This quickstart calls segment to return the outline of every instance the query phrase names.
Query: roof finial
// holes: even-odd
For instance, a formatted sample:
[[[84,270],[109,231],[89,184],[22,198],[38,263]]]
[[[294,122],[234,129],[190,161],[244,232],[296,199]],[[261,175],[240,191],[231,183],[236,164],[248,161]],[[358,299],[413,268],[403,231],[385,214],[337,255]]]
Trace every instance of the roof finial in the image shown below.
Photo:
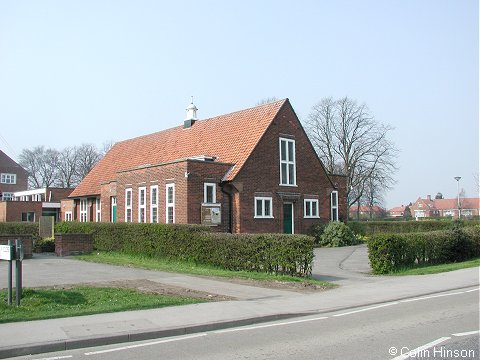
[[[191,96],[191,104],[188,105],[186,109],[187,112],[186,117],[184,123],[184,127],[187,128],[192,126],[197,119],[197,113],[196,113],[198,109],[197,108],[193,103],[193,96]]]

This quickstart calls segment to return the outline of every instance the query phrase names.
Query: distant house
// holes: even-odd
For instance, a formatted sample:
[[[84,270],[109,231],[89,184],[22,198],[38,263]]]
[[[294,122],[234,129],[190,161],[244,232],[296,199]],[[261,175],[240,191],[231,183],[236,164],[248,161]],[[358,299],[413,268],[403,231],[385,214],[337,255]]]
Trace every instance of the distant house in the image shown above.
[[[410,211],[408,206],[401,205],[401,206],[396,207],[392,208],[387,211],[387,216],[393,218],[399,218],[410,217],[405,214],[406,211]]]
[[[28,189],[28,172],[12,159],[0,150],[0,201],[7,201],[13,199],[14,192]]]
[[[362,205],[359,207],[355,205],[354,205],[350,207],[350,218],[355,219],[380,219],[386,216],[386,210],[383,208],[377,205],[372,206]]]
[[[279,232],[290,233],[307,233],[315,223],[346,218],[345,177],[329,175],[318,157],[288,99],[267,104],[203,120],[197,120],[197,109],[193,103],[187,107],[187,116],[182,125],[174,128],[116,143],[83,180],[62,205],[65,220],[108,222],[136,222],[194,224],[210,225],[216,231],[239,233]]]
[[[459,208],[461,211],[461,217],[468,217],[479,216],[480,210],[480,198],[460,198],[460,203],[458,198],[450,199],[432,199],[429,194],[426,199],[418,198],[416,202],[412,204],[410,208],[413,217],[417,218],[434,217],[448,217],[459,218]]]
[[[61,211],[61,200],[67,198],[74,189],[54,188],[46,187],[48,188],[42,188],[30,190],[18,191],[13,193],[13,197],[8,201],[0,202],[0,222],[12,222],[17,221],[34,222],[38,222],[41,216],[53,216],[56,222],[63,218]]]

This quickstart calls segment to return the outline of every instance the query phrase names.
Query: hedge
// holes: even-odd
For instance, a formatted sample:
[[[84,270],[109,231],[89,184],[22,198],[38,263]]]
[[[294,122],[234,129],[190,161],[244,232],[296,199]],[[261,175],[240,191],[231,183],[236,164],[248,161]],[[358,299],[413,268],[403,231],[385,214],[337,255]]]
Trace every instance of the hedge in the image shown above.
[[[436,231],[417,233],[391,234],[378,234],[374,235],[368,240],[369,260],[374,273],[379,274],[389,273],[397,270],[423,264],[438,264],[463,261],[480,256],[480,227],[476,226],[461,229]]]
[[[31,235],[35,238],[38,238],[39,234],[39,224],[31,222],[0,222],[0,234],[5,235]]]
[[[451,228],[460,221],[448,219],[448,220],[441,219],[437,220],[427,220],[417,221],[413,220],[409,221],[349,221],[347,224],[355,234],[364,235],[369,235],[381,233],[403,233],[426,232],[452,229]],[[460,223],[462,227],[468,227],[478,225],[480,224],[480,222],[475,220],[462,220]]]
[[[130,254],[154,257],[164,257],[212,265],[235,271],[243,270],[305,276],[309,276],[312,270],[313,256],[313,238],[305,235],[263,234],[239,234],[211,233],[208,227],[193,225],[140,224],[130,223],[88,223],[64,222],[56,225],[56,233],[89,233],[93,235],[94,246],[95,250],[112,251],[117,251]]]

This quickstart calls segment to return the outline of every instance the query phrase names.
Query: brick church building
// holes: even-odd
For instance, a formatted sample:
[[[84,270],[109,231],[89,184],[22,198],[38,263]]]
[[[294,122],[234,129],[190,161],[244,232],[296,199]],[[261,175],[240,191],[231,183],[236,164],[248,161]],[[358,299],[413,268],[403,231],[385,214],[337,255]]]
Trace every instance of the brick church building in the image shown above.
[[[99,163],[90,172],[62,205],[63,220],[77,221],[200,224],[211,226],[215,231],[241,233],[307,233],[315,223],[346,219],[345,177],[327,174],[288,99],[284,99],[255,107],[203,120],[197,119],[197,109],[192,102],[187,108],[187,116],[182,125],[166,130],[116,143]]]

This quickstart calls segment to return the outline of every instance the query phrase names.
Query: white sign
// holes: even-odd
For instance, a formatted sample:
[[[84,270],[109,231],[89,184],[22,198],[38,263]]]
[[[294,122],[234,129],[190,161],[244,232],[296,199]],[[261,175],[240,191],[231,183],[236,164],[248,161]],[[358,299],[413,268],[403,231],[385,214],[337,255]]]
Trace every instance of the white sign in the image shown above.
[[[12,247],[9,245],[0,245],[0,260],[12,260]]]

